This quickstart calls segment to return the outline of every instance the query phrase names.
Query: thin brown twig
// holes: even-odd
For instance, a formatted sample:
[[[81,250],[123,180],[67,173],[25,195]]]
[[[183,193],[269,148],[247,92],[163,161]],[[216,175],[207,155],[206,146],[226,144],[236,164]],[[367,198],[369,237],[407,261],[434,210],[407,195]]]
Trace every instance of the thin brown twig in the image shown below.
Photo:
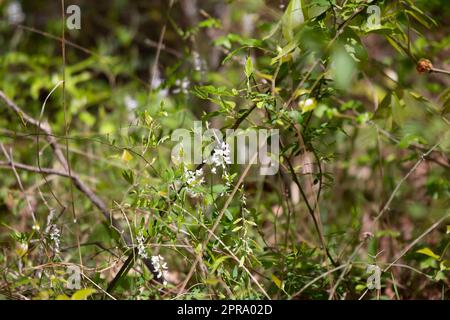
[[[394,260],[394,261],[389,264],[383,271],[384,272],[388,271],[392,266],[395,266],[398,261],[412,248],[423,238],[427,235],[447,219],[450,218],[450,212],[449,212],[437,221],[432,225],[424,232],[406,247]]]
[[[427,151],[426,153],[422,154],[420,158],[404,177],[399,181],[390,196],[388,200],[374,220],[373,223],[376,223],[382,216],[385,212],[389,210],[389,207],[391,203],[392,202],[401,186],[417,168],[431,152],[435,149],[436,149],[439,144],[439,142],[438,142]]]

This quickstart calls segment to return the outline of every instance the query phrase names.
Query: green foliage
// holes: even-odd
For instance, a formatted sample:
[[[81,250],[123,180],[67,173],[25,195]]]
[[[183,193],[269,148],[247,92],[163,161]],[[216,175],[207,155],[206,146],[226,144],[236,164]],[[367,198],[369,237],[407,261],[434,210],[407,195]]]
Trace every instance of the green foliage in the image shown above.
[[[7,158],[11,149],[14,163],[65,171],[49,139],[20,113],[15,113],[0,100],[0,142],[6,149],[0,152],[0,261],[1,267],[0,297],[46,299],[265,299],[449,298],[449,159],[450,146],[449,127],[450,94],[446,72],[417,73],[416,65],[420,58],[431,59],[435,68],[448,67],[449,36],[439,28],[448,28],[448,7],[446,1],[386,1],[290,0],[283,9],[260,0],[226,2],[199,1],[194,15],[176,1],[170,9],[167,1],[137,1],[132,3],[116,0],[106,10],[94,2],[83,7],[82,31],[66,31],[66,64],[62,65],[59,7],[50,2],[42,6],[50,15],[38,20],[36,3],[22,3],[29,29],[0,21],[0,90],[31,117],[49,125],[73,173],[96,195],[90,198],[78,180],[17,166],[17,175]],[[203,128],[232,129],[278,129],[280,134],[280,170],[274,176],[260,176],[258,165],[188,165],[174,159],[172,133],[181,127],[195,133],[194,121],[201,121]],[[367,288],[367,265],[381,267],[381,290]],[[82,268],[81,288],[68,288],[68,265]],[[368,23],[368,5],[380,6],[380,25]],[[202,153],[210,153],[212,137],[201,145]],[[0,13],[11,2],[0,2]],[[106,206],[106,217],[99,200]]]

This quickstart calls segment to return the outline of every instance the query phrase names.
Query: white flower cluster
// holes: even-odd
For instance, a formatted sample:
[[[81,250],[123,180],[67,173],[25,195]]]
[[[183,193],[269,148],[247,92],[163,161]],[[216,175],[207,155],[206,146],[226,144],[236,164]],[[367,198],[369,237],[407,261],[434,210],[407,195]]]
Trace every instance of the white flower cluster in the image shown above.
[[[203,175],[203,169],[192,171],[185,168],[184,170],[184,174],[183,179],[186,184],[186,190],[188,191],[189,195],[193,197],[197,197],[198,193],[194,190],[195,187],[200,186],[205,182]]]
[[[210,159],[210,162],[213,167],[210,171],[215,174],[217,172],[217,168],[220,167],[225,171],[226,169],[226,165],[231,163],[230,151],[230,147],[228,143],[222,141],[214,150],[212,155]]]
[[[193,51],[192,58],[193,56],[193,62],[195,71],[200,72],[198,71],[202,71],[202,61],[198,52],[197,51]]]
[[[52,240],[53,244],[53,250],[56,252],[54,253],[59,253],[60,245],[60,238],[61,236],[60,231],[54,224],[53,226],[50,233],[50,239]]]
[[[158,279],[161,279],[161,277],[163,281],[163,285],[167,285],[166,277],[168,268],[166,262],[164,262],[164,258],[160,255],[156,256],[152,256],[151,258],[151,262],[152,264]]]
[[[124,103],[127,109],[127,110],[131,111],[135,110],[138,106],[138,101],[131,96],[130,95],[126,95],[124,98]]]
[[[177,86],[173,91],[174,94],[183,93],[183,94],[187,94],[190,86],[190,82],[188,78],[186,77],[182,79],[183,80],[178,79],[175,81],[175,85]]]
[[[217,146],[214,149],[212,155],[209,160],[209,164],[212,166],[211,173],[216,174],[218,168],[222,168],[222,179],[228,191],[232,186],[233,180],[233,176],[227,170],[227,165],[231,163],[231,157],[230,146],[227,142],[221,141],[223,142],[218,142]],[[223,192],[219,195],[222,196],[228,192]]]
[[[159,96],[163,98],[168,96],[168,89],[163,87],[165,86],[164,85],[165,79],[161,77],[161,73],[159,70],[159,68],[156,68],[154,73],[153,78],[151,82],[151,89],[158,89],[157,93],[158,93]]]
[[[61,235],[60,230],[56,225],[54,222],[55,218],[56,210],[54,209],[50,209],[50,213],[47,217],[47,225],[45,231],[45,233],[49,235],[50,239],[53,243],[53,244],[52,248],[57,255],[60,251],[59,252],[60,246],[60,241]]]
[[[19,1],[14,1],[9,4],[6,9],[6,14],[8,22],[12,24],[19,24],[25,21],[25,15],[23,11],[22,7]]]
[[[139,257],[143,259],[147,259],[148,257],[147,253],[145,249],[144,240],[145,240],[143,235],[142,232],[139,232],[138,236],[136,237],[137,243],[138,253]]]

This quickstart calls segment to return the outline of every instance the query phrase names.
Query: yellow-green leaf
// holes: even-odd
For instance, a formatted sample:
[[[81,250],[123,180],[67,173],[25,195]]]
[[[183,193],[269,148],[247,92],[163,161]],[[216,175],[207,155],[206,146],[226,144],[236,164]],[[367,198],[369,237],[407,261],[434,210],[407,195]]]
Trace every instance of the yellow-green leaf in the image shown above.
[[[303,95],[308,94],[312,91],[307,89],[302,88],[298,88],[300,89],[295,90],[294,94],[294,98],[297,98]]]
[[[85,288],[87,289],[82,289],[77,291],[72,295],[71,300],[85,300],[91,295],[97,292],[98,291],[92,288]]]
[[[272,274],[271,278],[272,280],[279,289],[283,290],[283,283],[279,278]]]
[[[132,160],[133,158],[133,157],[127,150],[123,150],[123,152],[121,158],[124,162],[128,162]]]
[[[217,285],[215,284],[219,283],[219,279],[215,278],[208,278],[204,280],[204,283],[210,285]]]
[[[217,269],[226,259],[230,258],[230,256],[223,256],[221,257],[214,261],[214,262],[211,269],[211,273],[214,273]]]
[[[235,227],[232,231],[233,232],[235,232],[241,229],[243,227],[241,226],[237,226],[239,227]]]
[[[195,248],[194,250],[196,254],[201,254],[203,250],[202,248],[202,244],[200,242]]]
[[[445,260],[441,262],[440,265],[440,269],[441,271],[445,271],[450,270],[450,260]]]
[[[244,257],[243,255],[239,261],[239,267],[243,267],[245,260],[245,255]]]
[[[245,73],[248,79],[252,74],[253,72],[253,63],[251,57],[248,57],[246,62],[245,69]]]
[[[423,249],[418,250],[415,252],[420,253],[426,255],[436,260],[439,260],[440,258],[439,256],[434,253],[431,249],[427,248],[423,248]]]

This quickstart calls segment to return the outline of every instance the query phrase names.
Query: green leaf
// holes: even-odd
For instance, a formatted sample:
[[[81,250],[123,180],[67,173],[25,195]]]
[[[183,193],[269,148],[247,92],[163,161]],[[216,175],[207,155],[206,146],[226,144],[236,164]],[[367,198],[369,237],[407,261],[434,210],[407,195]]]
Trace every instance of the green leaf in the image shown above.
[[[277,277],[273,274],[272,273],[271,278],[272,280],[279,289],[281,290],[285,289],[282,287],[284,287],[283,282]]]
[[[349,90],[354,77],[356,73],[355,62],[351,56],[343,46],[339,46],[332,52],[331,62],[332,60],[331,69],[331,74],[337,88],[343,90]]]
[[[402,49],[392,38],[393,37],[387,36],[386,39],[391,45],[400,55],[404,56],[405,54],[405,53]]]
[[[235,227],[232,231],[232,232],[236,232],[239,231],[242,227],[243,226],[239,226]]]
[[[296,28],[303,24],[305,20],[302,7],[302,0],[291,0],[283,16],[281,21],[282,25],[282,30],[284,38],[288,41],[291,41],[293,38],[294,32]]]
[[[219,185],[214,185],[212,189],[212,192],[215,194],[220,194],[226,191],[227,189],[227,187],[226,186],[222,184],[217,184]]]
[[[88,112],[84,111],[82,111],[79,116],[80,120],[84,122],[87,126],[91,127],[95,124],[96,120],[96,119],[93,115]]]
[[[406,116],[406,111],[404,106],[399,99],[396,94],[393,94],[392,97],[391,101],[392,105],[392,114],[394,122],[400,126],[404,124]]]
[[[418,135],[412,134],[407,134],[399,141],[398,146],[403,149],[408,147],[412,144],[420,142],[420,138]]]
[[[88,297],[97,292],[97,290],[92,288],[85,288],[87,289],[82,289],[77,291],[72,295],[71,300],[86,300]]]
[[[203,247],[201,243],[200,243],[194,248],[194,252],[199,255],[202,253],[203,249],[202,249]]]
[[[251,57],[248,57],[246,62],[245,69],[245,73],[248,79],[253,73],[253,63]]]
[[[291,111],[289,113],[290,118],[297,123],[302,124],[303,122],[303,115],[299,112],[295,110]]]
[[[288,54],[296,48],[297,48],[298,44],[296,41],[292,41],[282,48],[279,47],[278,50],[278,55],[271,60],[271,64],[275,64],[276,63],[281,59],[285,58]]]
[[[364,284],[358,284],[355,286],[355,290],[358,292],[361,292],[367,288],[368,287]]]
[[[234,268],[233,267],[232,276],[235,280],[236,279],[238,275],[238,267],[236,264]]]
[[[211,273],[214,273],[217,269],[226,259],[230,258],[230,256],[221,256],[221,257],[214,261],[214,262],[211,268]]]
[[[134,181],[134,177],[133,172],[132,170],[123,170],[122,173],[123,178],[131,185],[133,185]]]
[[[418,250],[415,252],[423,254],[432,258],[436,260],[439,260],[440,258],[440,256],[436,255],[431,249],[427,248],[423,248],[423,249]]]
[[[441,271],[445,271],[450,270],[450,260],[445,260],[441,262],[440,265],[440,269]]]
[[[435,276],[434,279],[437,281],[445,281],[449,278],[448,277],[443,271],[438,271]]]
[[[237,219],[232,223],[235,224],[236,224],[240,222],[243,218],[242,217]]]
[[[425,18],[429,19],[427,16],[423,15],[422,16],[414,12],[409,10],[405,10],[406,14],[407,13],[417,21],[427,28],[429,29],[432,27],[431,23],[435,23],[432,19],[430,24],[429,22],[425,20]]]
[[[249,220],[245,220],[245,223],[252,226],[256,226],[258,225],[254,222]]]
[[[312,19],[322,14],[328,10],[331,6],[331,1],[327,0],[312,0],[307,6],[306,10],[307,12],[307,17],[308,19]]]
[[[237,54],[245,48],[243,47],[239,47],[241,48],[238,48],[229,53],[223,60],[221,64],[224,64]]]
[[[219,284],[219,279],[215,278],[208,278],[204,280],[204,283],[208,285],[213,285],[213,286],[217,284],[218,282]]]
[[[244,264],[245,260],[245,256],[242,256],[239,261],[239,267],[241,267],[242,268]]]
[[[231,212],[227,209],[224,213],[226,217],[227,217],[229,221],[233,221],[233,216]]]

